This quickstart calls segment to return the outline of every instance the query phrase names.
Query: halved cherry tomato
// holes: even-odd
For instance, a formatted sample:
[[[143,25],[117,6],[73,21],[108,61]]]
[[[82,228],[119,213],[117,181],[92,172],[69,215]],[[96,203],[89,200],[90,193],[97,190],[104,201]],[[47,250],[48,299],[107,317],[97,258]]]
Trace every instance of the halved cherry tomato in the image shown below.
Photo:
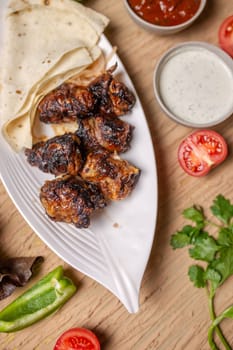
[[[190,175],[198,177],[206,175],[211,169],[219,164],[224,161],[228,154],[228,150],[226,142],[224,138],[218,133],[214,131],[210,130],[198,130],[189,135],[186,139],[182,141],[179,147],[178,152],[178,159],[181,166],[184,170],[186,172]]]
[[[218,35],[219,37],[219,43],[220,47],[232,57],[233,57],[233,15],[232,15],[228,17],[222,22],[222,23],[219,29]]]
[[[97,337],[96,336],[93,332],[85,328],[73,328],[64,332],[58,339],[55,345],[54,350],[100,350],[100,344]]]

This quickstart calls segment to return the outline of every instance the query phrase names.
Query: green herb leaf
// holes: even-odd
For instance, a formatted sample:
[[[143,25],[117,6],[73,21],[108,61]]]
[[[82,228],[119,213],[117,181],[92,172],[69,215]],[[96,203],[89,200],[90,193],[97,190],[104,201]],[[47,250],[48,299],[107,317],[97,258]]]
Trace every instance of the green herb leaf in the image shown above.
[[[233,246],[233,227],[231,226],[227,227],[224,227],[219,230],[219,234],[218,239],[217,241],[219,245],[226,246],[228,247]]]
[[[182,231],[177,231],[171,238],[171,245],[174,249],[183,247],[189,245],[193,246],[189,250],[190,256],[194,259],[206,262],[206,268],[196,265],[192,265],[189,269],[188,274],[195,287],[201,288],[206,287],[208,298],[208,303],[210,316],[212,323],[208,332],[208,341],[211,349],[217,350],[218,348],[214,340],[214,334],[216,334],[226,350],[230,350],[231,348],[223,334],[219,324],[224,318],[233,318],[233,305],[216,317],[215,304],[216,291],[224,282],[228,278],[233,274],[233,223],[231,224],[233,216],[233,206],[228,199],[219,194],[214,201],[211,210],[214,216],[224,223],[224,227],[216,226],[215,222],[213,225],[219,230],[212,236],[207,232],[203,231],[205,224],[211,221],[207,221],[201,208],[194,206],[183,211],[183,216],[192,221],[197,225],[193,226],[188,225],[183,227]],[[218,234],[216,239],[216,233]]]
[[[195,234],[196,230],[196,228],[192,226],[188,225],[187,225],[183,227],[182,231],[178,231],[174,234],[171,237],[170,243],[174,250],[175,249],[182,248],[190,244],[193,236]]]
[[[195,243],[194,247],[189,250],[189,253],[191,257],[197,260],[202,260],[207,262],[211,262],[214,258],[216,253],[219,249],[219,247],[216,242],[215,239],[209,236],[207,237],[204,235],[203,237],[199,236]]]
[[[201,207],[193,206],[193,207],[186,209],[183,211],[183,215],[185,218],[190,220],[196,223],[198,227],[203,228],[204,226],[204,216],[203,211]]]
[[[206,282],[208,280],[212,282],[212,287],[215,291],[216,290],[222,278],[220,273],[214,269],[209,267],[206,270],[205,274],[205,278]]]
[[[224,224],[229,225],[230,221],[233,217],[233,205],[231,205],[230,201],[227,199],[222,195],[218,195],[214,201],[213,203],[215,203],[211,206],[211,210],[214,216],[216,216],[219,220],[223,222]]]
[[[194,245],[199,242],[201,242],[206,238],[210,237],[208,233],[199,229],[195,229],[197,230],[193,233],[191,240],[191,244]]]
[[[197,265],[193,265],[191,266],[190,267],[188,273],[190,279],[193,283],[195,287],[200,288],[204,288],[206,285],[205,274],[205,270],[201,267]]]
[[[183,248],[184,247],[190,244],[190,237],[189,237],[185,234],[182,232],[177,232],[177,233],[171,236],[171,238],[170,243],[173,249]]]
[[[219,257],[211,262],[210,267],[213,268],[221,274],[221,284],[229,277],[233,274],[233,247],[225,247],[227,248],[222,248],[219,253]]]

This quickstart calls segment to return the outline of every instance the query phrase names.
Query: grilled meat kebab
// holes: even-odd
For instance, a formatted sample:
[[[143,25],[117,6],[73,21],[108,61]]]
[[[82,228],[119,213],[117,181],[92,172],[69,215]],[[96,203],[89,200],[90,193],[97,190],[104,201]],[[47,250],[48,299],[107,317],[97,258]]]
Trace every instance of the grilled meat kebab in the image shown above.
[[[40,193],[40,200],[47,214],[52,220],[61,222],[72,223],[79,228],[87,228],[90,223],[90,216],[93,212],[106,206],[106,201],[102,193],[97,185],[88,182],[76,176],[65,175],[67,176],[59,177],[50,181],[46,181],[42,187]]]
[[[96,107],[97,101],[93,94],[86,88],[84,87],[77,86],[73,84],[64,83],[45,96],[39,104],[38,107],[40,121],[41,121],[47,124],[58,124],[77,120],[77,116],[81,117],[85,117],[92,116]]]
[[[110,151],[119,153],[127,151],[130,147],[130,143],[132,138],[133,126],[126,122],[118,118],[108,118],[98,115],[99,116],[88,118],[78,120],[78,129],[76,133],[80,139],[82,144],[83,149],[87,152],[102,147]]]
[[[131,110],[135,103],[135,97],[124,84],[113,77],[114,66],[96,78],[87,87],[79,86],[69,82],[64,83],[43,98],[38,107],[39,118],[42,122],[50,124],[57,124],[74,121],[78,121],[78,129],[75,134],[67,133],[33,145],[32,149],[26,149],[25,154],[29,163],[45,172],[57,175],[64,175],[45,182],[40,191],[40,200],[47,214],[52,220],[75,224],[77,228],[87,228],[90,223],[90,215],[98,209],[103,209],[109,200],[120,200],[126,198],[133,190],[140,176],[140,170],[125,160],[121,159],[117,154],[128,150],[132,138],[133,126],[118,118]]]
[[[83,159],[79,148],[80,142],[78,137],[74,134],[70,133],[65,134],[60,136],[56,136],[46,141],[39,142],[33,145],[32,149],[25,149],[25,153],[27,160],[32,166],[37,166],[41,170],[46,173],[50,173],[55,175],[55,176],[63,174],[77,175],[81,168],[83,164]]]
[[[83,118],[93,116],[97,114],[107,115],[113,117],[120,116],[131,110],[135,103],[135,97],[124,84],[113,77],[112,73],[115,68],[115,66],[95,79],[86,87],[81,87],[68,82],[63,84],[45,96],[41,101],[38,106],[39,117],[42,122],[47,123],[60,123],[73,121],[79,118]]]
[[[102,113],[103,115],[120,116],[124,115],[132,109],[134,105],[136,100],[134,95],[128,88],[125,84],[114,78],[112,74],[116,68],[116,65],[115,65],[91,82],[88,88],[98,101],[99,113]]]
[[[80,174],[82,178],[86,180],[99,185],[104,196],[108,200],[121,200],[127,197],[131,193],[137,182],[139,178],[140,174],[140,170],[125,160],[122,159],[116,155],[106,151],[99,150],[89,153],[83,168]]]

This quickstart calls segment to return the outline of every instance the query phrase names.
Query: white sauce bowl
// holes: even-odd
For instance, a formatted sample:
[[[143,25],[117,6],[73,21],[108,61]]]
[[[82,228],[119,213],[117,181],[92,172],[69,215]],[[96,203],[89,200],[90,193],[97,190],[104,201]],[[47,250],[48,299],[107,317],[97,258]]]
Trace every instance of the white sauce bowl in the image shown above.
[[[156,65],[154,76],[154,89],[156,98],[162,109],[168,116],[178,123],[191,127],[203,128],[217,125],[225,120],[233,114],[233,60],[225,52],[213,45],[202,42],[188,42],[175,46],[164,54]]]

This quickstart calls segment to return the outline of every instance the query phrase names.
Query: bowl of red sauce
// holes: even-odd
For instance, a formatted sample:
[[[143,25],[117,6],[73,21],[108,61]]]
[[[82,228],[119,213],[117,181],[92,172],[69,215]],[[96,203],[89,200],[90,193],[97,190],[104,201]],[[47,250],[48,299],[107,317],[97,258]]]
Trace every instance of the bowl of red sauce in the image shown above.
[[[192,24],[199,16],[202,12],[206,4],[206,0],[124,0],[126,8],[134,21],[146,29],[153,31],[159,34],[172,34],[180,31],[186,28]]]

